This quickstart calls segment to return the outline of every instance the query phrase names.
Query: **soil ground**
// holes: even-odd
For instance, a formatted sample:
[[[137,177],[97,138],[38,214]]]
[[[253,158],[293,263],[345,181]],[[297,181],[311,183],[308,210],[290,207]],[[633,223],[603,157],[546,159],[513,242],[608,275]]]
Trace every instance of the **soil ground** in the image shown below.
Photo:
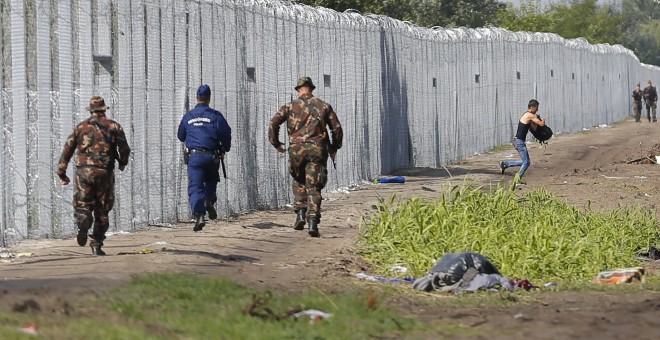
[[[104,247],[109,256],[92,257],[88,247],[78,247],[74,239],[26,240],[6,250],[12,253],[26,253],[31,256],[0,260],[0,311],[16,309],[31,299],[40,304],[43,310],[55,312],[69,307],[82,296],[94,296],[104,289],[123,285],[132,275],[150,272],[190,272],[204,275],[229,277],[250,287],[286,291],[357,283],[352,274],[370,269],[354,252],[361,217],[372,212],[378,200],[395,194],[401,197],[436,197],[450,185],[463,183],[466,179],[483,184],[509,184],[517,170],[509,168],[503,176],[498,167],[499,160],[519,159],[512,146],[504,146],[443,168],[419,168],[399,170],[392,174],[407,176],[406,184],[371,184],[366,182],[358,188],[325,193],[321,226],[322,238],[315,239],[290,227],[295,216],[290,210],[259,211],[210,222],[201,232],[193,233],[191,224],[183,223],[166,227],[149,226],[132,233],[122,233],[109,236]],[[622,205],[638,204],[651,209],[660,217],[660,166],[652,164],[626,164],[630,160],[641,158],[660,141],[660,124],[636,123],[630,119],[614,125],[573,134],[556,134],[546,146],[530,144],[531,167],[526,176],[528,184],[519,188],[520,192],[540,187],[544,187],[576,206],[596,210],[607,210]],[[660,339],[660,292],[638,291],[544,292],[537,295],[532,303],[472,308],[446,308],[417,303],[417,298],[403,298],[398,307],[425,320],[444,319],[454,320],[469,329],[469,334],[491,338],[621,338]]]

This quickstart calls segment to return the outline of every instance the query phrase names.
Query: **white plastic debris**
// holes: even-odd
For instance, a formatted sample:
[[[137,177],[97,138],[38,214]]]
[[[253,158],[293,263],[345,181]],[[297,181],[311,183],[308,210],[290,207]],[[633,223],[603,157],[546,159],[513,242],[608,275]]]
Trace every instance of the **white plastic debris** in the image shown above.
[[[309,309],[291,315],[295,318],[299,318],[305,316],[309,316],[310,318],[310,323],[313,323],[330,318],[333,315],[330,313],[325,313],[325,312],[313,309]]]
[[[388,270],[400,273],[407,273],[408,269],[406,267],[399,265],[394,265]]]
[[[376,276],[370,275],[363,273],[358,273],[354,275],[357,277],[357,278],[369,281],[376,282],[380,282],[381,280],[380,278]]]
[[[8,259],[15,258],[32,257],[33,255],[34,257],[35,253],[28,252],[12,253],[7,252],[3,252],[1,253],[0,254],[0,258],[6,258],[4,259],[10,258]]]
[[[38,330],[38,328],[37,324],[33,323],[29,323],[31,324],[28,324],[24,327],[23,328],[19,328],[20,331],[26,334],[33,335],[38,335],[37,328]]]

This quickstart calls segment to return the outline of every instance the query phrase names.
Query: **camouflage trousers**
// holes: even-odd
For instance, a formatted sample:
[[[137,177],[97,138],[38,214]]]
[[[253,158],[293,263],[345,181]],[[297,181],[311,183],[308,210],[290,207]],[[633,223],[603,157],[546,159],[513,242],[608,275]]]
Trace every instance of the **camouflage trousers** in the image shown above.
[[[653,103],[646,102],[646,107],[647,117],[649,121],[657,121],[656,112],[657,106],[657,102],[651,102]]]
[[[642,103],[641,101],[633,101],[633,109],[635,121],[639,122],[641,117]]]
[[[78,167],[76,171],[75,182],[75,190],[73,202],[74,208],[74,218],[78,229],[85,230],[89,230],[93,226],[92,238],[101,243],[106,238],[105,234],[109,228],[109,219],[108,214],[112,210],[115,198],[114,193],[114,171],[96,167]]]
[[[294,208],[296,211],[300,209],[307,208],[307,219],[316,219],[320,222],[321,212],[321,202],[322,200],[321,191],[327,183],[327,166],[328,150],[313,143],[300,143],[289,146],[289,172],[293,179],[292,188],[294,199]]]

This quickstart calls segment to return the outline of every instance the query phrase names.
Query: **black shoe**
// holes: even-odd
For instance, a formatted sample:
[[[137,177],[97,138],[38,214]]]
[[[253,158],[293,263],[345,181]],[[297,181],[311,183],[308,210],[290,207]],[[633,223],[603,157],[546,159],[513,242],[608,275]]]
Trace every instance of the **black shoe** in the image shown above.
[[[217,212],[212,202],[210,201],[206,201],[205,204],[209,219],[212,220],[218,219],[217,218]]]
[[[304,230],[304,228],[306,221],[305,221],[307,209],[302,208],[296,211],[297,215],[296,220],[294,224],[294,230]]]
[[[103,246],[103,243],[101,243],[95,240],[93,240],[90,242],[91,252],[92,250],[92,255],[97,256],[103,256],[107,254],[100,248]]]
[[[193,231],[198,232],[196,231],[201,231],[205,225],[204,216],[203,214],[197,214],[195,217],[195,225],[193,229]]]
[[[499,164],[502,176],[504,173],[506,168],[504,160],[503,162],[502,160]]]
[[[318,229],[318,221],[315,219],[311,219],[307,221],[307,222],[309,230],[308,232],[311,237],[320,237],[320,233]]]
[[[87,243],[88,236],[87,233],[88,232],[87,230],[79,229],[78,231],[77,238],[77,242],[79,246],[85,246]]]

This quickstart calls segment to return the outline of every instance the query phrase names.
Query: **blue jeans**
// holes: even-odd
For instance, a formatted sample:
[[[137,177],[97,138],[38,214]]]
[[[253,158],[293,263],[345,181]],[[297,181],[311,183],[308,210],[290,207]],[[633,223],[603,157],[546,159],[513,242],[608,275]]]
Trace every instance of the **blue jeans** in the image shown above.
[[[531,160],[530,160],[528,151],[526,146],[526,142],[516,138],[513,143],[514,147],[518,152],[521,159],[520,161],[505,161],[504,164],[505,168],[514,167],[520,167],[518,174],[519,178],[522,178],[527,170],[531,164]]]

